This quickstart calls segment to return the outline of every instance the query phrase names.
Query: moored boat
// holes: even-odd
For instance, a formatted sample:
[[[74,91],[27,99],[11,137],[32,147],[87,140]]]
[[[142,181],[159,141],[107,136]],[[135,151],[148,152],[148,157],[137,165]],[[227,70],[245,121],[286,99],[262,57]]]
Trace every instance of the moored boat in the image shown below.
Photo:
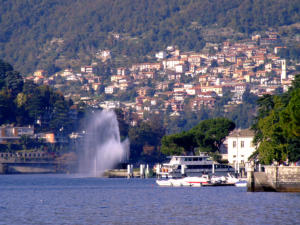
[[[229,173],[228,172],[226,179],[226,183],[231,184],[233,185],[239,181],[239,179],[233,176]]]
[[[160,186],[172,186],[172,184],[170,180],[156,180],[156,183]]]
[[[239,187],[247,187],[247,181],[245,180],[240,180],[234,184],[236,185],[234,186]]]
[[[214,161],[206,154],[202,154],[197,156],[171,156],[169,162],[161,165],[156,165],[156,168],[155,168],[157,176],[164,178],[181,178],[182,176],[193,177],[199,177],[205,174],[223,176],[229,173],[233,173],[234,169],[230,165],[220,164]]]
[[[211,183],[210,178],[208,175],[204,175],[200,177],[188,177],[177,179],[164,179],[156,180],[156,183],[160,186],[171,186],[178,187],[183,186],[200,187],[204,185],[207,185]]]
[[[233,186],[235,185],[239,187],[245,186],[247,185],[247,181],[243,179],[238,179],[234,177],[229,174],[227,177],[223,176],[217,176],[213,175],[213,176],[206,174],[201,175],[203,176],[193,176],[181,178],[160,179],[156,180],[156,183],[160,186],[170,186],[177,187],[188,186],[192,187],[211,186]]]
[[[211,183],[210,179],[208,175],[203,175],[200,177],[186,177],[182,179],[182,180],[188,184],[193,187],[200,187],[204,185],[207,185]]]

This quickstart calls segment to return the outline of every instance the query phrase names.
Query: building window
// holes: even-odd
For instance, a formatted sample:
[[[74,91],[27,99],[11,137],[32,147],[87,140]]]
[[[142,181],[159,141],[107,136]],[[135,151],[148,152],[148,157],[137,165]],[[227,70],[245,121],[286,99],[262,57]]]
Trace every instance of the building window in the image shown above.
[[[241,148],[244,148],[244,141],[241,141]]]
[[[236,155],[233,155],[233,158],[236,158]]]
[[[236,146],[236,141],[233,141],[233,148],[237,147]]]

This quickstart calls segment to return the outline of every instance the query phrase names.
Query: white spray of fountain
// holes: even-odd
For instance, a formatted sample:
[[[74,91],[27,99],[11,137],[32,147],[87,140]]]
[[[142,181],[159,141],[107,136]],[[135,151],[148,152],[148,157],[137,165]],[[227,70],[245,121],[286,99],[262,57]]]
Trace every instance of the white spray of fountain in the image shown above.
[[[83,151],[79,151],[82,153],[79,159],[79,173],[84,174],[88,176],[102,176],[105,170],[114,168],[118,163],[123,162],[128,157],[129,151],[129,143],[128,139],[122,142],[121,142],[120,138],[118,122],[115,114],[113,111],[103,110],[103,111],[94,113],[88,121],[86,132],[84,139],[83,146]]]

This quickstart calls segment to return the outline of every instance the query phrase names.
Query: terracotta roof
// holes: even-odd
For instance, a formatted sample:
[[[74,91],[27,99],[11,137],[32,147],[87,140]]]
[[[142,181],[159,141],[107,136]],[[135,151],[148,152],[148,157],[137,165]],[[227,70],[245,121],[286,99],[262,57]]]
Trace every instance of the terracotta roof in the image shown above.
[[[230,133],[229,136],[230,137],[253,137],[254,135],[254,131],[249,129],[239,130],[241,129],[236,129]]]

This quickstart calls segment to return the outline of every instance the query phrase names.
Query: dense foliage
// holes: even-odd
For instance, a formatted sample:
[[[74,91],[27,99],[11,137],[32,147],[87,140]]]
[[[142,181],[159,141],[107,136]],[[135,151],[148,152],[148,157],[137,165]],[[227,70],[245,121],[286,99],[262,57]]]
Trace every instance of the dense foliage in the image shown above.
[[[288,160],[294,162],[300,160],[300,75],[297,75],[292,86],[288,92],[281,95],[267,95],[259,99],[258,103],[259,107],[256,123],[252,126],[255,131],[255,143],[259,145],[257,154],[260,161],[265,164],[270,164],[274,161],[284,161]]]
[[[242,97],[242,104],[234,105],[230,105],[230,107],[226,107],[232,98],[232,92],[227,92],[221,97],[217,97],[215,105],[213,108],[209,108],[203,107],[198,111],[191,111],[188,107],[180,116],[172,117],[166,116],[165,119],[166,133],[169,134],[180,133],[178,132],[186,131],[197,125],[199,121],[221,117],[227,118],[235,123],[237,128],[244,129],[251,127],[256,114],[257,108],[257,101],[258,97],[250,92],[247,88]]]
[[[170,135],[162,137],[162,153],[166,155],[182,155],[195,154],[196,149],[203,152],[209,152],[214,153],[219,151],[220,147],[224,140],[227,135],[235,128],[235,124],[231,121],[225,118],[216,118],[202,121],[197,125],[188,131],[184,131],[180,133]]]
[[[19,71],[27,73],[39,68],[46,69],[51,73],[68,64],[78,62],[89,63],[98,49],[111,49],[114,56],[122,56],[122,59],[133,61],[144,60],[146,55],[170,45],[178,45],[181,50],[198,50],[202,48],[204,43],[203,38],[205,31],[204,27],[230,27],[238,31],[249,33],[258,30],[265,30],[266,28],[292,24],[300,20],[299,8],[300,4],[299,0],[175,0],[68,0],[29,0],[25,1],[15,0],[0,0],[0,57],[14,64]],[[119,38],[114,34],[120,34]]]
[[[128,134],[130,142],[130,147],[131,151],[130,153],[130,157],[132,161],[144,160],[148,161],[158,161],[162,160],[159,149],[161,138],[164,136],[165,132],[161,119],[157,116],[152,116],[149,121],[140,123],[136,126],[130,127]],[[150,151],[146,151],[145,147],[150,149]]]
[[[23,78],[19,72],[15,71],[11,65],[1,60],[0,61],[0,125],[5,124],[14,124],[20,126],[35,125],[36,131],[50,131],[64,133],[70,133],[74,128],[74,122],[72,117],[70,114],[71,101],[66,101],[63,95],[54,91],[48,86],[38,86],[30,81],[23,82]]]

